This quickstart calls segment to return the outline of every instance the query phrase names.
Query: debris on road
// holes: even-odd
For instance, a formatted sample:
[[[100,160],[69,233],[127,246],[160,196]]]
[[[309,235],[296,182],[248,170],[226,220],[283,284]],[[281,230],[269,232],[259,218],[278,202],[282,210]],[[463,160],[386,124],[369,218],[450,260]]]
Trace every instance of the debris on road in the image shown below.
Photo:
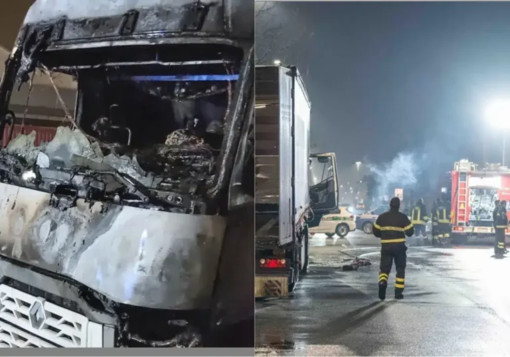
[[[361,266],[369,266],[371,265],[371,261],[370,260],[365,258],[361,258],[355,257],[350,263],[346,264],[343,265],[342,268],[343,271],[351,271],[356,270]]]

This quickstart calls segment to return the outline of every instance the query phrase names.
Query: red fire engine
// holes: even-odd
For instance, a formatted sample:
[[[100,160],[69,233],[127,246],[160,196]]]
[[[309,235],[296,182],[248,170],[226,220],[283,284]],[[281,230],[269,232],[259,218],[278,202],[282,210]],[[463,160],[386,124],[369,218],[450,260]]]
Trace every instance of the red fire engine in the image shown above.
[[[509,208],[510,204],[510,169],[502,167],[498,165],[489,165],[481,170],[475,164],[467,160],[461,160],[455,163],[452,173],[451,207],[452,229],[453,238],[462,241],[466,241],[468,237],[482,237],[490,235],[494,236],[493,220],[492,213],[494,209],[496,200],[506,200]],[[510,235],[510,230],[507,228],[506,234]]]

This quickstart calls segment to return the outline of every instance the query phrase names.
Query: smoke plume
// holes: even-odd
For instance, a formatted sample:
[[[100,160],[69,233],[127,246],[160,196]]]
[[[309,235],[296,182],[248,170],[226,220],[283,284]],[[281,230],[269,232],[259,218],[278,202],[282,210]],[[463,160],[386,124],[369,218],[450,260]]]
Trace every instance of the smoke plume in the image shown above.
[[[417,183],[420,172],[420,166],[417,162],[421,159],[416,154],[412,153],[399,153],[391,162],[380,165],[368,164],[367,166],[371,173],[374,175],[377,186],[375,192],[375,199],[381,201],[388,197],[392,197],[394,188],[401,188],[405,189],[410,187],[414,187]]]

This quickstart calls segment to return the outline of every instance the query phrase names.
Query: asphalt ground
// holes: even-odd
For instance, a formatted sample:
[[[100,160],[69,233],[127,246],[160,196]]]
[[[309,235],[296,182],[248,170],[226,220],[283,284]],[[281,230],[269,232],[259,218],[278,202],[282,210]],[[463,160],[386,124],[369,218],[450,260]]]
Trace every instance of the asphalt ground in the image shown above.
[[[268,299],[256,302],[256,355],[361,356],[465,356],[510,355],[510,258],[498,259],[493,258],[493,249],[491,240],[447,248],[432,248],[425,240],[412,237],[408,239],[408,258],[404,300],[393,299],[394,266],[390,275],[387,299],[382,303],[377,296],[377,284],[379,268],[379,243],[377,239],[358,231],[349,234],[346,239],[329,239],[321,235],[314,236],[311,240],[309,273],[296,285],[295,291],[288,298]],[[372,264],[353,271],[342,271],[342,265],[354,256],[369,258]]]

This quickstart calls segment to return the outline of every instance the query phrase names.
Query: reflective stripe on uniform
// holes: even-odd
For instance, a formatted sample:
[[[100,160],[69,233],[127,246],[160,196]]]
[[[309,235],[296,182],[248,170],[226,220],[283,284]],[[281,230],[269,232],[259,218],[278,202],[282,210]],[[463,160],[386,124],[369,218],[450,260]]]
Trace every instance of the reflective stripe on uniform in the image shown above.
[[[404,284],[399,284],[395,283],[395,287],[398,288],[404,289]]]
[[[383,239],[382,238],[381,243],[385,244],[383,243],[396,243],[405,242],[405,238],[399,238],[397,239]]]
[[[444,235],[445,238],[449,238],[450,236],[451,235],[447,233],[445,234]]]
[[[495,227],[498,229],[505,229],[508,227],[505,225],[500,225]]]
[[[374,222],[374,227],[382,231],[393,231],[404,232],[412,228],[413,226],[413,224],[412,223],[405,227],[404,228],[392,226],[381,226],[375,223]]]
[[[417,220],[413,220],[411,221],[413,225],[420,224],[422,225],[425,224],[425,221]]]
[[[447,224],[451,222],[448,220],[441,219],[437,221],[440,223]]]
[[[380,273],[379,276],[379,282],[382,281],[387,281],[388,278],[388,274],[382,273]]]
[[[441,238],[445,237],[441,234],[437,236],[439,237],[437,238]]]
[[[399,227],[387,226],[381,226],[375,223],[374,226],[376,228],[382,231],[387,231],[391,230],[398,231],[403,231],[403,229]]]
[[[404,283],[405,279],[403,278],[398,278],[397,276],[396,281],[396,282],[400,283]]]
[[[504,243],[500,243],[499,241],[498,246],[500,248],[504,248]]]

